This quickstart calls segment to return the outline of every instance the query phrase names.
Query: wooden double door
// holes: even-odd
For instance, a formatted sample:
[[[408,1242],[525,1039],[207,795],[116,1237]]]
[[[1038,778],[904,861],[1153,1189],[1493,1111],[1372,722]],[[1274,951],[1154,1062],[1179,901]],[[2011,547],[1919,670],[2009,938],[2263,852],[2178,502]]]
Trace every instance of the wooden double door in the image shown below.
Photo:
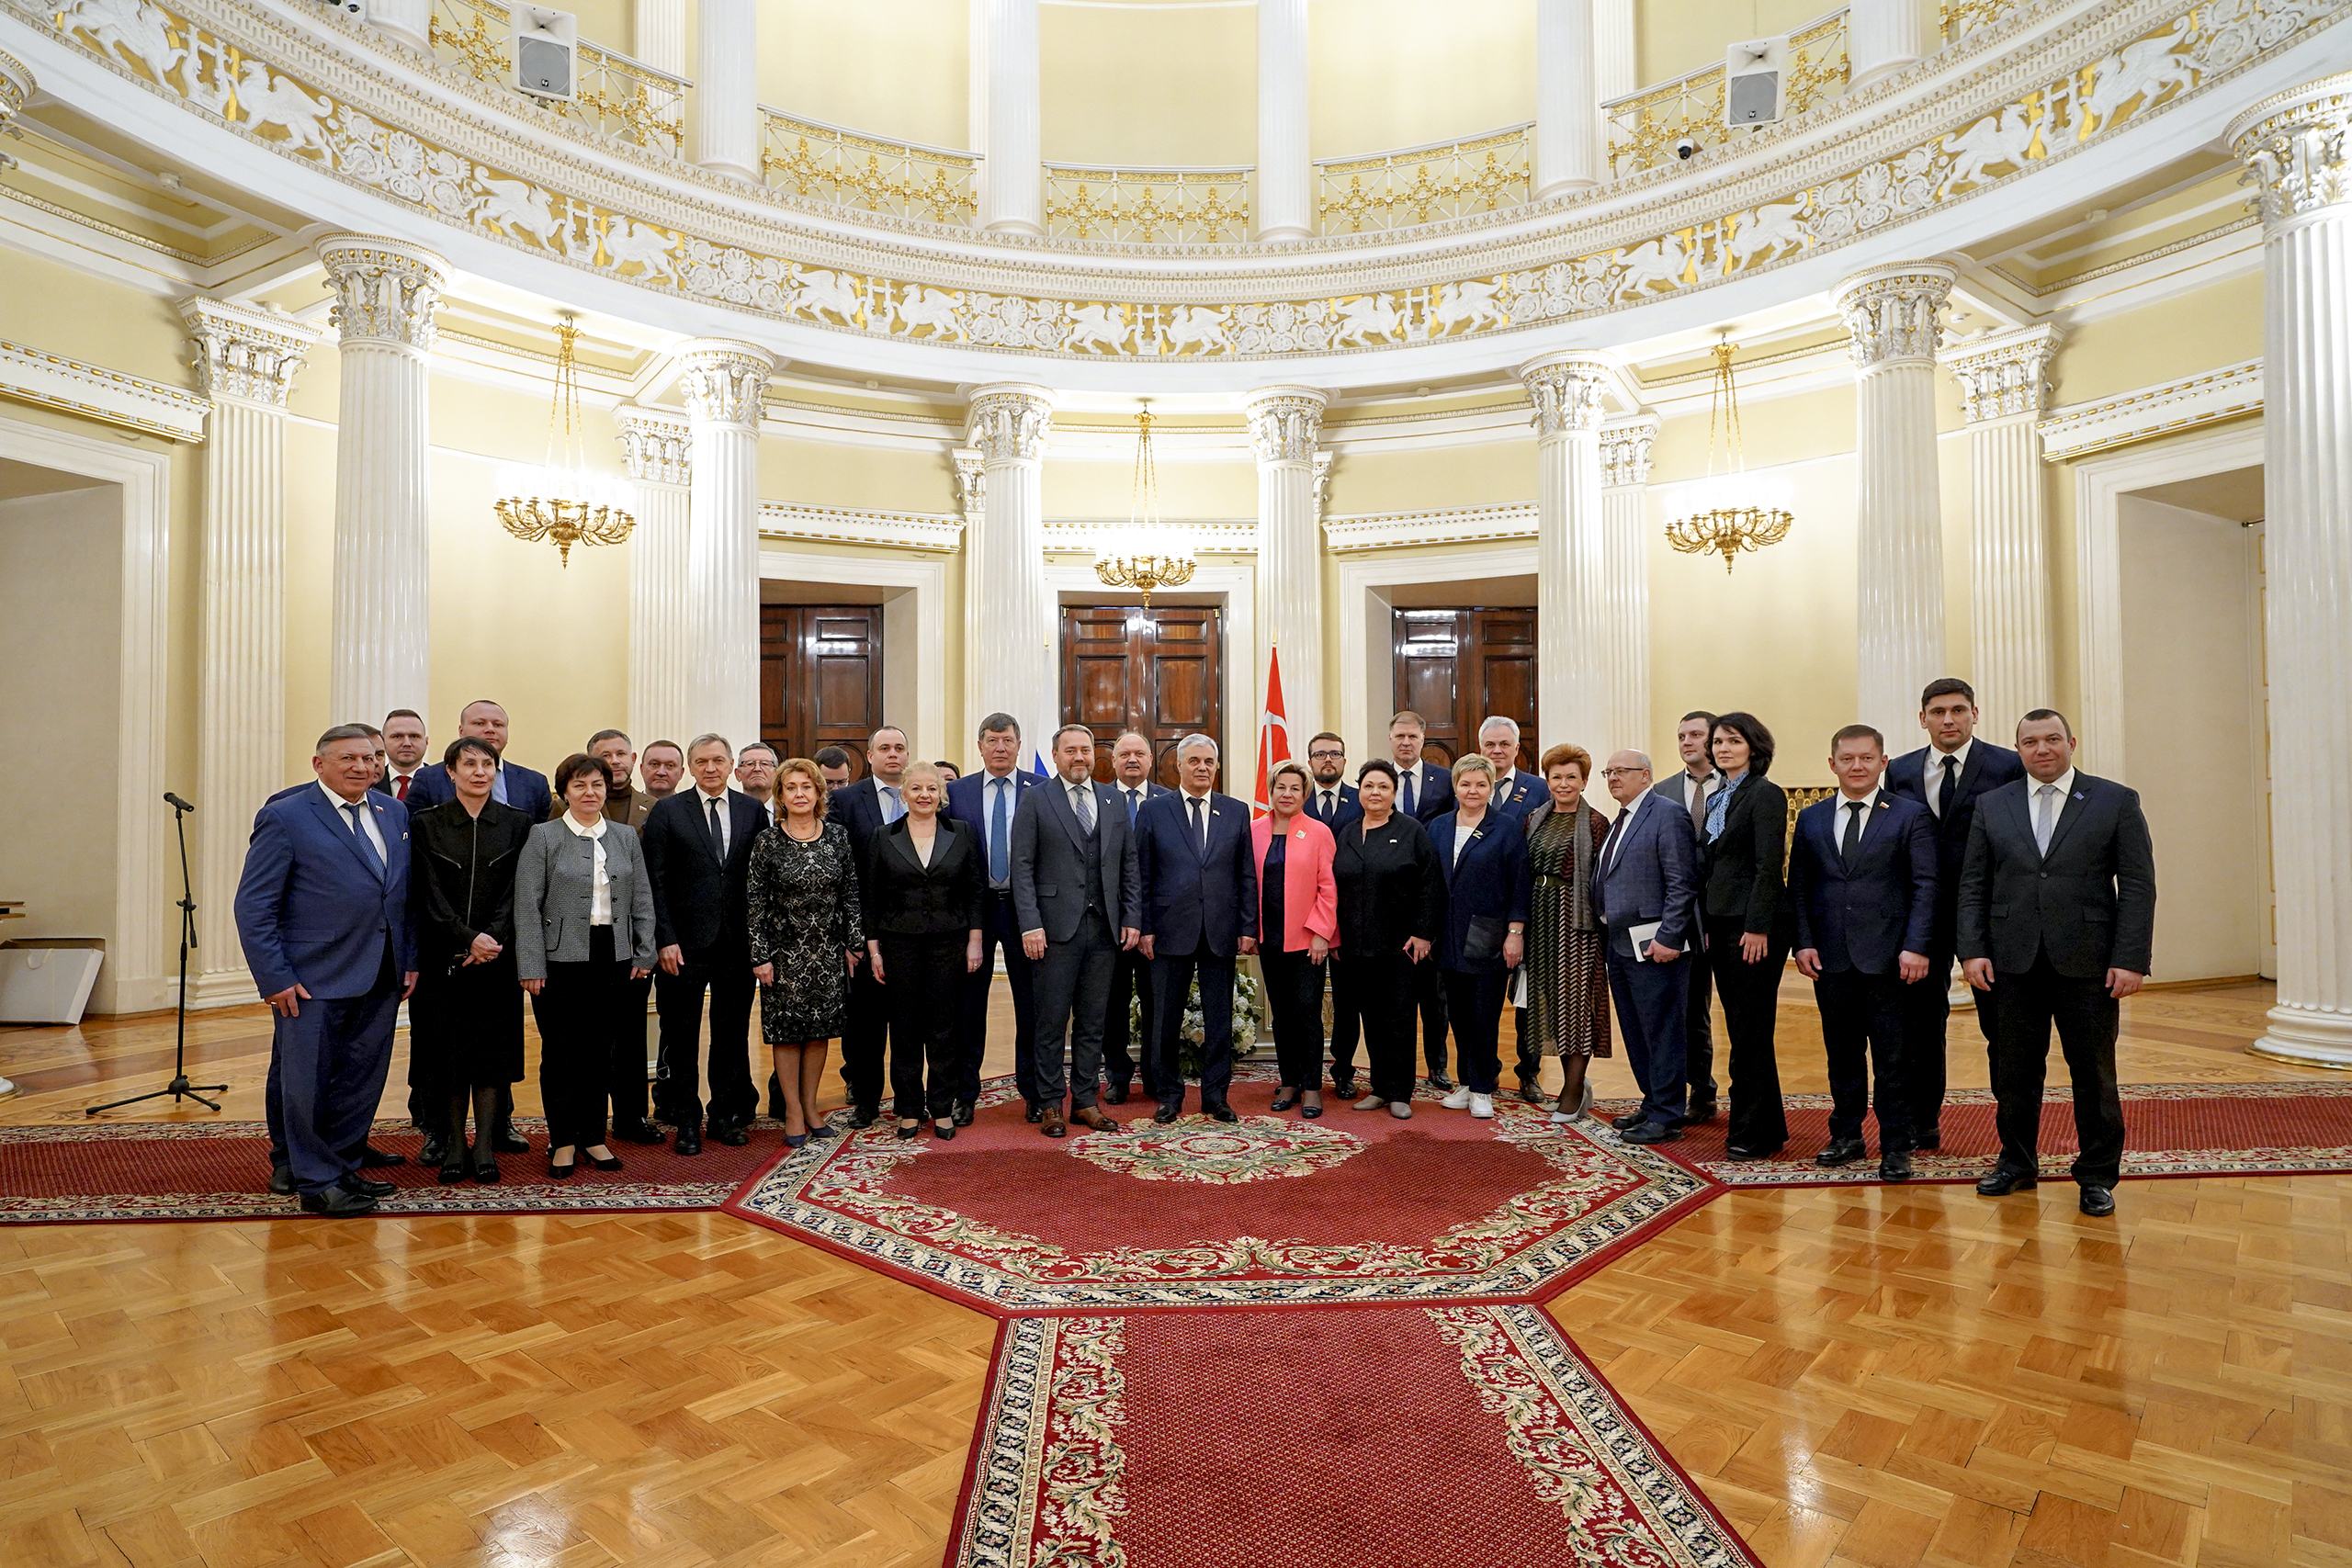
[[[1478,725],[1490,715],[1512,717],[1521,728],[1517,766],[1532,771],[1536,764],[1538,664],[1536,610],[1530,608],[1400,608],[1392,613],[1395,707],[1419,712],[1426,723],[1426,750],[1432,759],[1448,762],[1476,748]],[[1368,739],[1379,754],[1386,755],[1385,732]]]
[[[1111,779],[1111,750],[1121,732],[1134,728],[1152,740],[1155,781],[1171,786],[1176,783],[1174,747],[1183,736],[1199,730],[1222,741],[1222,614],[1217,606],[1154,606],[1109,604],[1063,606],[1061,647],[1062,724],[1085,724],[1096,736],[1095,778]]]
[[[761,737],[786,757],[812,757],[822,746],[839,745],[855,759],[854,776],[863,776],[867,739],[883,722],[883,608],[879,605],[763,604],[761,613]]]

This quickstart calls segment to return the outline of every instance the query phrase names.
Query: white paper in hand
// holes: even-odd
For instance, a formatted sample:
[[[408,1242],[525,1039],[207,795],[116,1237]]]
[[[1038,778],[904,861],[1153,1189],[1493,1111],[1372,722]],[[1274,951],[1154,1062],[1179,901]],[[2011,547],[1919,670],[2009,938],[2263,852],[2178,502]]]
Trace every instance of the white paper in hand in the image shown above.
[[[1628,927],[1628,934],[1637,961],[1651,962],[1647,948],[1655,940],[1662,923],[1660,920]]]

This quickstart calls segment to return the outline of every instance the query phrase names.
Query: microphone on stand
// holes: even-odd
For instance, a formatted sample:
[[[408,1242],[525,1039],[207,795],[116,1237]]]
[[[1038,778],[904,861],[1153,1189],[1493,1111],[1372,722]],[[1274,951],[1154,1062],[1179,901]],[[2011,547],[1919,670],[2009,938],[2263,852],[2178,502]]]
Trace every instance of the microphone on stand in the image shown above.
[[[166,791],[163,797],[168,804],[179,811],[192,813],[197,809],[189,803],[174,793]]]

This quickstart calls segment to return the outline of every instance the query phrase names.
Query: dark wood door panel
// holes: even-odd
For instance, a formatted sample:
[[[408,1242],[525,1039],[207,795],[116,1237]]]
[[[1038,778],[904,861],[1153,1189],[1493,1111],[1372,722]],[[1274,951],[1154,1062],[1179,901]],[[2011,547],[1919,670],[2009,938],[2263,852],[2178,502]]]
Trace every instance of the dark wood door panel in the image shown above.
[[[1065,605],[1063,613],[1062,722],[1086,724],[1096,735],[1096,778],[1112,778],[1110,753],[1119,734],[1131,728],[1146,735],[1154,744],[1154,777],[1163,784],[1175,783],[1173,748],[1182,736],[1198,730],[1221,738],[1222,613],[1216,606],[1155,607],[1147,614],[1136,605]]]
[[[762,610],[761,664],[762,737],[786,756],[810,756],[827,745],[839,745],[851,753],[862,775],[866,739],[883,722],[882,608],[877,605],[763,605]]]
[[[1455,609],[1419,608],[1394,611],[1393,643],[1395,706],[1421,713],[1425,722],[1425,750],[1432,760],[1446,763],[1476,749],[1477,727],[1489,714],[1512,717],[1521,728],[1518,766],[1532,769],[1537,741],[1537,618],[1532,609],[1465,607]]]

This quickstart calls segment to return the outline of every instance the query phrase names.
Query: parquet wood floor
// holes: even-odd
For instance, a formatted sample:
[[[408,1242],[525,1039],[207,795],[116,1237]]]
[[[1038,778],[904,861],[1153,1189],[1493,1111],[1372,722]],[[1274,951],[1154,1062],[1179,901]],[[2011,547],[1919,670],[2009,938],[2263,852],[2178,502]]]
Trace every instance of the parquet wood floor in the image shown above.
[[[655,1564],[931,1565],[943,1551],[995,1329],[988,1319],[726,1215],[707,1214],[0,1228],[0,1566],[178,1568]],[[2352,1564],[2352,1177],[2127,1183],[2115,1221],[2080,1220],[2065,1187],[1994,1203],[1960,1188],[1731,1193],[1565,1294],[1552,1309],[1772,1566]],[[25,1090],[0,1105],[0,1123],[80,1122],[82,1106],[169,1077],[171,1019],[93,1020],[81,1030],[0,1030],[0,1068]],[[2144,996],[2126,1008],[2125,1081],[2276,1081],[2296,1071],[2244,1055],[2269,993],[2248,986]],[[231,1115],[256,1118],[269,1025],[254,1008],[195,1018],[193,1060],[232,1083]],[[1824,1087],[1809,998],[1792,980],[1781,1026],[1783,1080],[1792,1092]],[[1953,1082],[1981,1086],[1984,1062],[1954,1018]],[[1622,1057],[1597,1075],[1604,1095],[1631,1089]]]

